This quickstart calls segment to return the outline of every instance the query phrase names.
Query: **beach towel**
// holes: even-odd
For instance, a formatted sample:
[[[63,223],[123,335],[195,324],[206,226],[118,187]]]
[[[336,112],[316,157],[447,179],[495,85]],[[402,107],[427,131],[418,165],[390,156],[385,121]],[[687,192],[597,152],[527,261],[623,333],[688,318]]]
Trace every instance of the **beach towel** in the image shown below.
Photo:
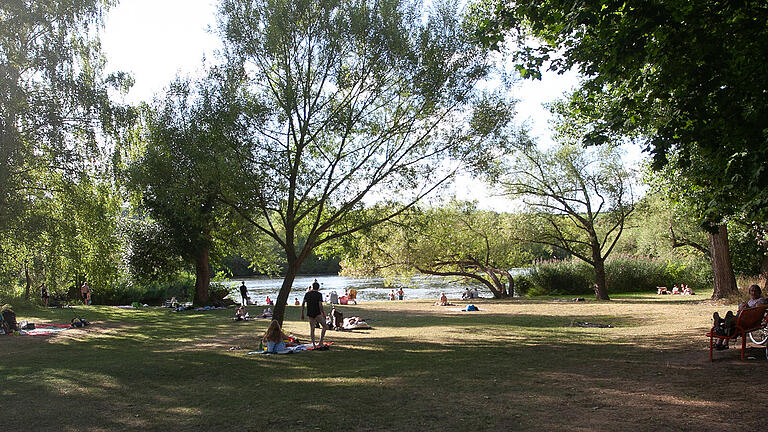
[[[19,335],[29,335],[33,336],[38,335],[51,335],[72,328],[68,325],[58,324],[37,324],[35,329],[29,330],[21,330]]]
[[[366,322],[356,317],[351,317],[343,320],[343,325],[340,327],[344,330],[367,329],[371,329],[371,326]]]
[[[305,351],[328,349],[334,342],[324,342],[323,347],[319,347],[315,348],[311,343],[289,346],[284,350],[273,353],[264,350],[260,351],[251,351],[246,354],[290,354]]]

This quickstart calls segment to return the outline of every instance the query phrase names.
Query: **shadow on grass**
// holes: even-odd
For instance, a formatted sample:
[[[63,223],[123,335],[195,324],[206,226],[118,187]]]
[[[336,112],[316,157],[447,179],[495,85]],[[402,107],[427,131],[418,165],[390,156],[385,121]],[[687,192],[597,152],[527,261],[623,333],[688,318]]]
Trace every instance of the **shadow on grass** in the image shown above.
[[[347,340],[337,333],[337,343],[330,351],[278,356],[252,355],[224,349],[175,350],[180,346],[212,339],[236,340],[252,329],[262,332],[267,323],[231,323],[229,310],[190,315],[174,314],[156,310],[124,312],[94,310],[92,315],[115,332],[74,338],[64,343],[53,338],[0,359],[0,373],[5,377],[1,394],[15,403],[4,406],[4,424],[9,430],[296,430],[621,430],[722,430],[736,417],[742,429],[753,430],[766,426],[761,417],[739,414],[762,409],[762,401],[747,395],[761,394],[762,384],[753,378],[765,369],[765,361],[738,362],[737,349],[718,354],[719,362],[709,363],[703,338],[692,347],[663,336],[646,337],[647,349],[624,337],[606,341],[597,330],[573,338],[568,329],[553,331],[570,317],[483,315],[440,317],[404,312],[391,314],[396,322],[413,321],[416,336],[402,337],[373,332],[366,338]],[[455,333],[476,328],[507,327],[498,337],[471,334],[441,343],[419,340],[419,321],[438,323],[445,318]],[[297,310],[290,311],[289,319],[296,319]]]

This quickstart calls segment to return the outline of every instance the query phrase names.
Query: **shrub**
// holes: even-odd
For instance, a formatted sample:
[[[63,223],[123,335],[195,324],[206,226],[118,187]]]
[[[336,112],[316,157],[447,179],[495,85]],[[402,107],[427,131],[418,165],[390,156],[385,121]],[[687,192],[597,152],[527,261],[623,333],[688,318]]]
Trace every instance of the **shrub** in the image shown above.
[[[142,284],[131,281],[128,279],[121,279],[115,282],[111,286],[105,287],[92,287],[93,291],[93,304],[122,305],[131,304],[136,301],[144,304],[157,305],[161,304],[167,299],[175,297],[180,301],[189,301],[194,291],[194,278],[187,275],[168,282],[157,282]]]
[[[705,260],[676,260],[628,256],[617,256],[606,261],[606,274],[609,293],[618,293],[654,291],[656,286],[664,286],[671,287],[675,284],[688,284],[694,291],[712,286],[711,268]],[[515,277],[515,283],[520,295],[534,296],[543,295],[581,295],[593,293],[594,271],[590,265],[582,261],[573,259],[560,261],[545,261],[536,263],[529,272]]]

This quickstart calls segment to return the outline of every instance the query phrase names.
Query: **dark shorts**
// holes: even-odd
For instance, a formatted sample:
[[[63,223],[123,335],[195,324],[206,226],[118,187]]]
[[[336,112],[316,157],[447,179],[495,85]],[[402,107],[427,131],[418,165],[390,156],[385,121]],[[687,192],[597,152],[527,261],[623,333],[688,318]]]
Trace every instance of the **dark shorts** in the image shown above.
[[[309,318],[316,319],[316,317],[320,316],[322,314],[319,313],[315,315],[309,315],[309,314],[307,315]]]

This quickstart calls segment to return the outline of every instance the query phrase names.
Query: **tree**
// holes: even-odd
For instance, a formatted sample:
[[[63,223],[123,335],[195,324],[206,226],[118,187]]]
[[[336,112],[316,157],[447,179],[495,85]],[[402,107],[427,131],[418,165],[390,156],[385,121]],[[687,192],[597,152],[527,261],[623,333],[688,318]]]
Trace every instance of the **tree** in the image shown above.
[[[242,148],[235,166],[241,169],[242,187],[229,191],[224,200],[262,232],[271,237],[285,251],[287,267],[274,312],[275,319],[283,321],[285,306],[297,271],[310,252],[353,233],[397,216],[430,192],[445,184],[464,162],[475,168],[488,168],[496,162],[496,155],[488,155],[487,149],[500,147],[505,141],[504,130],[513,112],[498,97],[479,97],[474,85],[489,72],[483,52],[469,43],[455,9],[437,1],[426,15],[418,6],[396,0],[372,1],[332,0],[224,0],[220,20],[228,58],[234,66],[242,66],[249,76],[248,88],[255,106],[251,111],[250,147]],[[376,201],[385,201],[378,208],[388,212],[364,211]]]
[[[226,208],[219,198],[228,171],[226,157],[222,154],[228,147],[229,142],[236,133],[237,122],[229,121],[238,115],[239,106],[227,98],[227,79],[213,69],[210,76],[197,82],[194,86],[188,81],[180,80],[172,83],[164,99],[157,101],[154,108],[145,107],[143,124],[138,127],[134,151],[140,155],[127,168],[129,188],[139,193],[141,206],[160,226],[164,237],[169,239],[172,250],[194,265],[196,278],[194,303],[209,304],[209,290],[211,275],[211,250],[214,246],[214,230],[226,223]]]
[[[585,138],[586,143],[605,142],[616,136],[634,136],[644,140],[653,156],[656,170],[668,165],[703,198],[697,215],[712,236],[724,236],[723,222],[730,216],[743,215],[751,222],[765,221],[768,210],[768,178],[764,174],[764,161],[768,159],[768,141],[764,119],[768,116],[768,64],[762,60],[768,53],[768,8],[761,2],[720,2],[668,0],[661,2],[631,4],[620,2],[587,1],[577,4],[563,0],[506,2],[502,0],[476,6],[478,36],[488,46],[497,46],[511,30],[521,48],[525,37],[535,36],[541,45],[524,47],[516,51],[518,68],[524,76],[538,77],[544,64],[559,72],[575,67],[586,77],[573,100],[573,106],[595,120],[595,127]],[[715,273],[722,273],[722,280],[730,279],[728,255],[722,251],[716,255],[724,259],[713,261]],[[721,239],[715,242],[723,248],[728,239]],[[734,286],[723,290],[723,296],[733,290]]]
[[[86,172],[102,154],[104,139],[118,133],[131,114],[129,109],[114,104],[108,97],[108,88],[126,89],[131,83],[129,77],[121,73],[103,77],[104,61],[100,53],[96,31],[105,12],[113,2],[92,0],[42,0],[33,2],[10,0],[0,6],[2,21],[0,28],[0,164],[0,232],[14,226],[43,192],[50,192],[56,187],[45,183],[51,171],[74,181],[81,173]]]
[[[359,232],[346,250],[346,255],[342,263],[344,274],[398,276],[418,272],[424,274],[473,280],[486,286],[495,298],[506,298],[515,295],[514,281],[508,269],[524,266],[533,256],[514,237],[518,220],[513,216],[478,210],[472,202],[452,202],[449,206],[422,210],[413,209],[393,220]]]
[[[548,151],[542,151],[532,147],[519,151],[511,167],[509,175],[503,183],[511,197],[522,199],[534,218],[528,226],[528,232],[524,240],[548,245],[562,249],[591,265],[595,270],[596,298],[609,301],[606,283],[605,261],[616,245],[623,232],[625,223],[634,208],[631,186],[631,175],[624,168],[618,153],[612,147],[606,146],[585,150],[572,144],[566,144]]]
[[[612,133],[638,135],[648,138],[648,148],[654,155],[656,168],[669,164],[667,156],[670,151],[678,153],[675,169],[697,186],[708,187],[708,203],[702,218],[711,223],[719,223],[724,216],[744,210],[751,219],[766,219],[768,179],[762,174],[768,151],[764,120],[768,114],[768,64],[761,60],[768,54],[768,6],[759,2],[720,2],[669,0],[654,3],[628,4],[621,2],[587,1],[575,5],[567,0],[493,2],[478,14],[478,34],[488,45],[498,45],[512,28],[518,41],[531,34],[541,43],[535,47],[529,45],[517,51],[520,71],[535,76],[544,64],[559,72],[575,67],[586,77],[581,87],[582,105],[587,111],[596,100],[604,101],[603,109],[590,111],[600,122],[588,140],[603,141]],[[554,54],[562,49],[561,58]]]
[[[672,253],[694,258],[705,257],[709,260],[710,254],[707,234],[702,228],[688,205],[674,201],[666,191],[659,189],[660,185],[650,180],[649,189],[643,197],[636,203],[635,210],[628,220],[627,228],[631,228],[632,232],[623,238],[619,243],[626,242],[632,244],[616,246],[619,250],[638,255],[662,257]]]
[[[710,224],[706,226],[706,234],[708,238],[706,249],[711,262],[714,279],[713,298],[725,298],[738,293],[738,289],[732,265],[727,225],[724,221],[718,224]],[[652,181],[656,188],[663,191],[666,195],[668,200],[679,207],[684,207],[686,211],[700,216],[707,205],[708,189],[691,184],[689,177],[679,176],[676,169],[671,166],[667,166],[656,172],[652,177]],[[704,245],[698,243],[699,250],[705,250]],[[673,236],[673,240],[679,241]]]

